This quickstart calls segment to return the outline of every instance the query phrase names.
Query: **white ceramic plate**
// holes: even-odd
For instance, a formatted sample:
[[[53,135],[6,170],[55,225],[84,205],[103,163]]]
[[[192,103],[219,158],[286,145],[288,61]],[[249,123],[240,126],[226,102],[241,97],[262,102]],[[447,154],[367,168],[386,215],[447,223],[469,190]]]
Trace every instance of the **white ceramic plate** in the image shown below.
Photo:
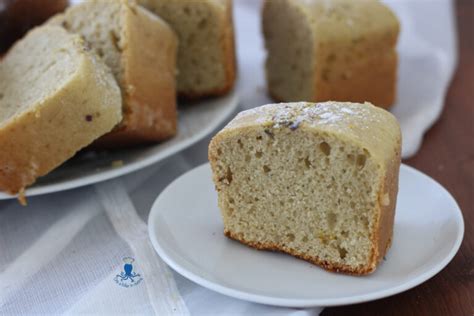
[[[32,196],[56,192],[75,188],[103,181],[130,173],[148,166],[168,157],[199,141],[222,123],[236,108],[238,104],[238,98],[235,91],[225,96],[215,99],[211,99],[191,104],[181,105],[178,109],[179,118],[178,125],[178,134],[173,138],[160,144],[143,146],[136,148],[114,151],[92,152],[82,152],[46,176],[39,179],[36,184],[26,190],[26,196]],[[16,197],[0,192],[0,200],[14,198]]]
[[[180,274],[205,287],[233,297],[265,304],[294,307],[330,306],[359,303],[389,296],[409,289],[432,277],[447,265],[459,249],[464,234],[464,225],[461,212],[455,200],[442,186],[429,177],[403,164],[400,171],[400,188],[396,213],[393,244],[384,261],[372,275],[360,277],[331,273],[311,264],[284,254],[255,250],[223,236],[223,226],[217,205],[217,197],[211,177],[210,165],[205,164],[183,175],[167,187],[154,203],[149,218],[149,234],[155,249],[164,261]]]

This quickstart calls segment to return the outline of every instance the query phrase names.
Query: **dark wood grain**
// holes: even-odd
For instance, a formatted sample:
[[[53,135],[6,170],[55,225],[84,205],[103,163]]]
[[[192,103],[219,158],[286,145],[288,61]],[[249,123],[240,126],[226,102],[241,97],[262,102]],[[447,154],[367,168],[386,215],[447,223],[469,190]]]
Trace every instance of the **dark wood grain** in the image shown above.
[[[443,114],[440,119],[426,134],[422,148],[416,156],[403,162],[424,172],[438,181],[453,194],[462,209],[465,222],[465,236],[460,250],[451,263],[442,271],[430,280],[411,290],[392,297],[362,304],[333,308],[328,308],[323,311],[322,315],[463,315],[474,315],[474,229],[471,224],[474,224],[474,109],[474,0],[459,0],[456,4],[459,38],[459,50],[460,56],[458,68],[448,93]]]

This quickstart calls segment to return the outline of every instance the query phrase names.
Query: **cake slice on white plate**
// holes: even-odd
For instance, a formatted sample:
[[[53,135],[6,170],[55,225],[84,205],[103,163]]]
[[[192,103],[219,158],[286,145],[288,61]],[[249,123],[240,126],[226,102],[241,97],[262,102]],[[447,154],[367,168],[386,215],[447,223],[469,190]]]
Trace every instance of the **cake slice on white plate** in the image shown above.
[[[399,124],[393,115],[368,103],[363,104],[331,102],[321,103],[302,103],[272,104],[242,112],[212,139],[209,148],[209,159],[218,196],[218,203],[222,213],[225,235],[255,248],[282,251],[321,266],[326,269],[360,275],[373,272],[390,247],[398,187],[401,139]]]

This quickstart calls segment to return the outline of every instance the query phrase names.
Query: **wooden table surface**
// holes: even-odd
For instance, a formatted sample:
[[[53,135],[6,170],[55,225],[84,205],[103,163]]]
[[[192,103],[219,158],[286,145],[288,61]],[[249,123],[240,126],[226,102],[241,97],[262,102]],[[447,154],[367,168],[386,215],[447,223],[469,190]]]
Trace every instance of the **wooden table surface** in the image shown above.
[[[409,291],[387,298],[368,303],[334,308],[326,308],[321,315],[430,315],[474,315],[474,229],[471,224],[474,224],[474,108],[474,0],[458,0],[456,4],[459,39],[459,65],[446,98],[444,111],[440,119],[428,132],[425,136],[422,148],[416,156],[403,162],[422,171],[440,182],[455,198],[462,209],[465,223],[465,236],[459,252],[448,266],[433,278]]]

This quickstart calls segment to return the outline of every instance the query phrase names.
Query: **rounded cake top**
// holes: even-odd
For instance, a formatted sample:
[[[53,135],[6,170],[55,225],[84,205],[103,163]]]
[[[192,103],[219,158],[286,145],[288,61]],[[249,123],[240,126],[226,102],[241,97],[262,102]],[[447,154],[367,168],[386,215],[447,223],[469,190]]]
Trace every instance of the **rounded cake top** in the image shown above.
[[[263,127],[271,129],[287,128],[293,131],[301,129],[316,132],[336,134],[340,137],[352,142],[357,142],[360,146],[364,147],[377,156],[389,157],[393,156],[393,148],[399,148],[401,140],[400,127],[395,117],[389,112],[370,103],[358,103],[329,101],[319,103],[301,102],[268,104],[241,112],[226,126],[222,133],[226,133],[254,127]]]

